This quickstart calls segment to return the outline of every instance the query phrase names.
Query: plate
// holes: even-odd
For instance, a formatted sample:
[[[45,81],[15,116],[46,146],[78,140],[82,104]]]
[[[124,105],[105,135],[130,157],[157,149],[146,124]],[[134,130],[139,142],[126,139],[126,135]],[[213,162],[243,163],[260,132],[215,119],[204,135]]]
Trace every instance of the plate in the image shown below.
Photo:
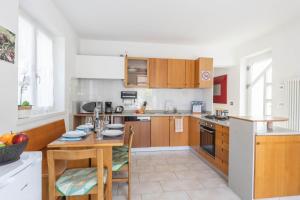
[[[70,138],[76,138],[86,136],[86,133],[85,132],[80,130],[75,130],[77,131],[73,131],[65,132],[67,133],[63,134],[63,137]]]
[[[80,125],[76,128],[79,129],[92,129],[95,127],[91,124],[82,124],[84,125]]]
[[[104,130],[101,134],[105,136],[112,137],[119,136],[123,134],[123,131],[119,130]]]
[[[124,125],[122,124],[110,124],[106,125],[107,128],[114,129],[119,129],[124,127]]]

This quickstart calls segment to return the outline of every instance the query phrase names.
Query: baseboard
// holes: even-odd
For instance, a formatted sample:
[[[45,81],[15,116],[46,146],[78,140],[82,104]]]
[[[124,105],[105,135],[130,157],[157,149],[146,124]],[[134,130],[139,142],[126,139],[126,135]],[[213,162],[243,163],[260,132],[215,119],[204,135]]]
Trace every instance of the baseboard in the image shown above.
[[[132,148],[132,152],[147,152],[162,151],[176,151],[185,150],[189,150],[192,148],[189,146],[178,146],[174,147],[153,147],[137,148]]]

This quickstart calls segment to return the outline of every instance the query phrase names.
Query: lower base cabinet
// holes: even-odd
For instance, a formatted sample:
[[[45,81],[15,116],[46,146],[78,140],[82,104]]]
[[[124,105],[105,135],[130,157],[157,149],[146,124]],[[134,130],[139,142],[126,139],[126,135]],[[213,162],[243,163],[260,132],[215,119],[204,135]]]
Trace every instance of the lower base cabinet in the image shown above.
[[[215,161],[216,167],[226,175],[228,175],[228,170],[229,152],[229,128],[224,126],[218,125],[216,125],[216,129],[215,148]]]
[[[254,198],[264,198],[275,197],[300,195],[300,136],[298,135],[292,135],[286,136],[280,135],[282,136],[256,136],[255,155],[255,161]]]
[[[169,117],[151,117],[151,147],[161,147],[170,146],[170,128]]]
[[[189,144],[189,117],[170,117],[170,146],[188,146]],[[176,129],[175,124],[177,119],[180,120],[182,119],[183,126],[181,132],[176,132]]]
[[[189,146],[197,152],[199,151],[200,147],[200,119],[194,117],[190,117],[189,122]]]
[[[150,125],[151,127],[150,121],[144,121],[146,122],[140,121],[135,121],[131,122],[125,122],[125,133],[128,133],[129,131],[130,126],[132,126],[135,134],[134,134],[132,146],[135,148],[150,147]],[[125,141],[127,141],[127,136],[128,138],[127,134],[125,137]]]

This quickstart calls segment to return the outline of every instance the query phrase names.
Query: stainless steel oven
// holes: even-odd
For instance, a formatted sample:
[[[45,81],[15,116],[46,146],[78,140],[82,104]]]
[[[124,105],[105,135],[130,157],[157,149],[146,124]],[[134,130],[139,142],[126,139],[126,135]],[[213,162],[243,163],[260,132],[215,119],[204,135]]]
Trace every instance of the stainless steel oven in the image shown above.
[[[214,157],[215,157],[215,124],[204,120],[201,120],[200,125],[200,147],[209,154]]]

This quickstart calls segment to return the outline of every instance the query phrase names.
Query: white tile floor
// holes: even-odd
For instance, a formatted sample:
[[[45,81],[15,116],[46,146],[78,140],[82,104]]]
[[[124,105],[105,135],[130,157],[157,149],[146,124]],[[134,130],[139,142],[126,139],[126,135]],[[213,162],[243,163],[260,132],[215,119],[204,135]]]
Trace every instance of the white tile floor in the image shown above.
[[[238,196],[232,192],[225,181],[213,170],[199,158],[190,151],[170,151],[148,152],[139,152],[133,153],[132,180],[132,200],[239,200]],[[113,195],[113,200],[123,200],[127,199],[127,184],[114,184]]]

